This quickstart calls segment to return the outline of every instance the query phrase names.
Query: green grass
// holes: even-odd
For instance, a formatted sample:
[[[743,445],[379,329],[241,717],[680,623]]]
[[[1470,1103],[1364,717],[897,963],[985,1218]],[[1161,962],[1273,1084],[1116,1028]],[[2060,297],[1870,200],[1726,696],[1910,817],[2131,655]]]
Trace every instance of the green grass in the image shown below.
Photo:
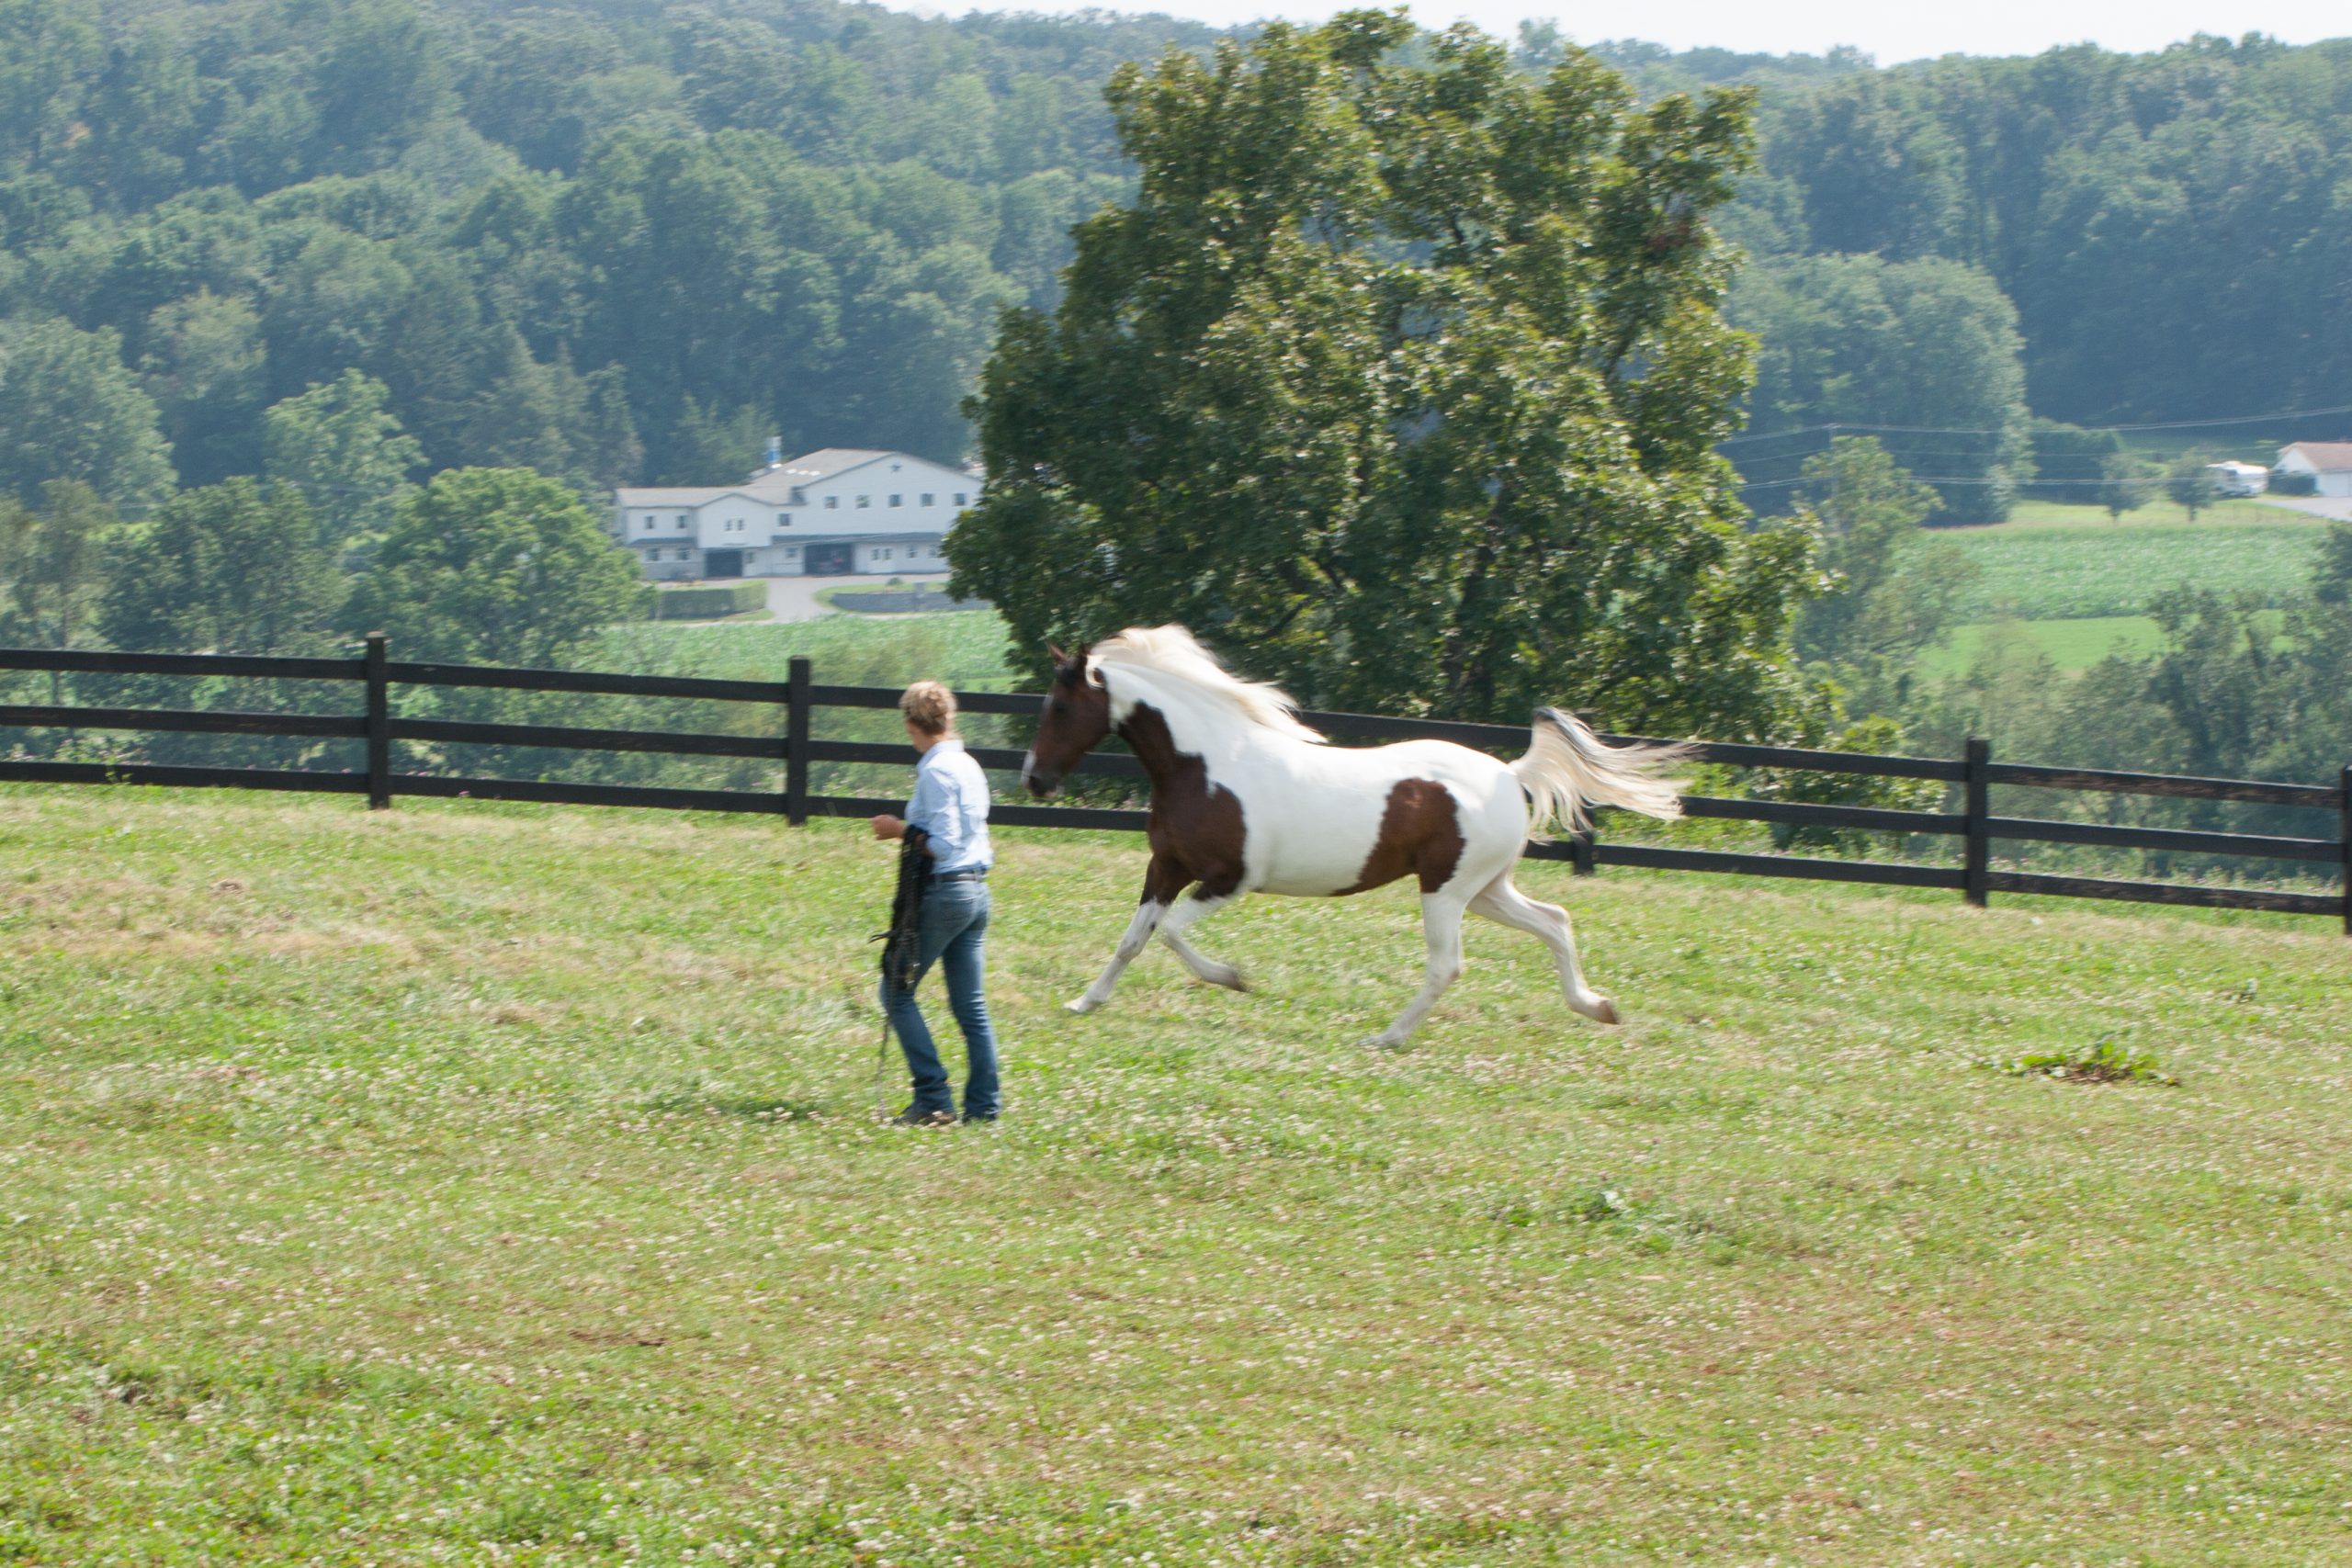
[[[2324,922],[2019,903],[1972,913],[1955,898],[1531,866],[1529,886],[1574,908],[1591,970],[1630,1019],[1614,1032],[1571,1020],[1532,942],[1476,927],[1469,971],[1407,1055],[1360,1050],[1416,980],[1412,897],[1254,902],[1199,933],[1259,984],[1246,998],[1198,987],[1154,951],[1099,1015],[1062,1012],[1127,919],[1143,854],[1133,839],[1003,831],[991,990],[1008,1055],[1008,1119],[992,1132],[898,1133],[870,1120],[873,948],[889,856],[846,828],[458,803],[369,815],[341,803],[11,786],[0,802],[0,1557],[43,1563],[1231,1564],[2332,1562],[2351,1558],[2352,948]],[[2181,1081],[2102,1085],[1984,1066],[2110,1044]]]
[[[615,627],[579,660],[582,667],[775,681],[785,680],[793,656],[809,656],[818,682],[895,684],[928,676],[969,688],[1003,689],[1008,683],[1006,629],[993,610],[872,617],[840,615],[798,621],[750,624],[739,622],[672,625],[639,623]]]
[[[2155,621],[2144,616],[2102,616],[2015,623],[2031,634],[2041,649],[2063,672],[2078,673],[2114,652],[2142,658],[2162,648],[2162,634]],[[1924,651],[1919,666],[1932,675],[1951,675],[1970,667],[1988,637],[2001,622],[1977,622],[1956,626],[1946,640]]]
[[[2032,621],[2138,615],[2161,594],[2184,583],[2258,594],[2277,604],[2302,592],[2324,526],[2277,509],[2241,502],[2197,524],[2128,521],[2111,525],[2093,508],[2020,507],[2020,514],[2052,511],[2075,514],[2062,522],[2015,522],[1993,526],[1940,531],[1936,536],[1958,546],[1982,573],[1962,604],[1964,619],[1982,622],[2007,613]]]

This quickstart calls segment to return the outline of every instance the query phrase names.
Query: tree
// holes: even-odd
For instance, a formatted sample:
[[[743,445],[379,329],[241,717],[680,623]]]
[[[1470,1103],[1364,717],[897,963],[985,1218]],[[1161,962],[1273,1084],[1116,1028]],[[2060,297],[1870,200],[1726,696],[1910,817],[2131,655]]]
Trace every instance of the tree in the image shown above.
[[[40,506],[31,509],[0,494],[0,581],[6,584],[6,606],[0,609],[0,627],[11,640],[50,649],[67,649],[83,641],[94,620],[107,580],[105,569],[108,538],[119,524],[113,510],[91,486],[76,479],[57,479],[44,484]],[[51,702],[62,701],[60,675],[51,672]]]
[[[445,471],[398,504],[393,525],[343,613],[342,623],[351,632],[385,631],[412,657],[526,666],[556,665],[606,626],[633,617],[640,590],[639,571],[573,491],[558,481],[526,469],[468,468]]]
[[[398,502],[413,489],[408,479],[424,461],[422,449],[386,409],[387,388],[356,370],[345,370],[338,378],[272,405],[263,415],[264,473],[272,480],[294,489],[307,501],[317,522],[320,544],[331,550],[374,537],[390,525]]]
[[[299,491],[286,483],[264,488],[251,477],[236,477],[214,486],[182,492],[162,506],[125,552],[105,595],[99,622],[108,640],[122,649],[260,654],[311,654],[323,651],[348,585],[321,539],[322,530]]]
[[[2125,513],[2145,507],[2154,497],[2163,476],[2161,469],[2140,454],[2128,450],[2116,450],[2102,458],[2098,501],[2112,519],[2120,520]]]
[[[2030,489],[2036,496],[2068,504],[2104,505],[2109,459],[2125,450],[2121,435],[2115,431],[2086,429],[2056,421],[2036,419],[2032,422],[2031,443],[2035,478]]]
[[[1936,483],[1946,517],[1962,524],[2005,520],[2019,486],[2034,475],[2020,338],[2014,308],[1987,276],[1956,262],[1932,259],[1899,264],[1857,255],[1788,258],[1744,273],[1731,300],[1732,319],[1761,338],[1751,423],[1758,433],[1803,430],[1825,424],[1885,432],[1889,450]],[[1786,479],[1800,458],[1743,457],[1745,474],[1755,483]]]
[[[170,448],[159,431],[157,406],[121,361],[121,338],[116,331],[84,332],[62,321],[46,319],[0,329],[0,491],[29,502],[46,481],[62,479],[82,481],[113,504],[131,504],[159,499],[173,487]]]
[[[70,138],[86,73],[102,59],[104,47],[96,6],[73,0],[13,0],[0,9],[0,166],[37,159]]]
[[[187,483],[211,482],[230,472],[251,470],[261,457],[259,420],[266,367],[258,314],[243,298],[200,289],[155,308],[147,320],[141,370]]]
[[[2211,459],[2203,453],[2190,452],[2176,459],[2165,468],[2164,488],[2167,498],[2184,508],[2192,523],[2199,511],[2210,509],[2218,498],[2218,483],[2210,465]]]
[[[1838,437],[1828,451],[1807,460],[1800,498],[1802,513],[1813,523],[1822,541],[1820,564],[1835,576],[1837,587],[1804,606],[1797,624],[1796,649],[1807,660],[1888,660],[1906,665],[1951,625],[1959,596],[1975,574],[1974,563],[1948,543],[1922,537],[1919,527],[1937,509],[1936,492],[1910,477],[1873,437]]]
[[[1110,90],[1122,143],[1141,169],[1136,199],[1085,221],[1057,311],[1010,310],[974,403],[989,485],[949,542],[956,592],[989,597],[1009,620],[1018,658],[1037,669],[1046,637],[1082,642],[1132,622],[1184,621],[1227,655],[1312,702],[1519,720],[1538,701],[1599,706],[1615,725],[1762,734],[1781,721],[1795,688],[1785,648],[1790,615],[1817,581],[1801,527],[1746,529],[1728,468],[1711,449],[1731,427],[1746,376],[1744,347],[1715,310],[1727,264],[1707,224],[1747,160],[1747,98],[1722,92],[1634,108],[1621,80],[1579,51],[1538,84],[1512,71],[1500,46],[1465,28],[1423,42],[1396,16],[1354,11],[1312,31],[1272,25],[1253,42],[1122,70]]]

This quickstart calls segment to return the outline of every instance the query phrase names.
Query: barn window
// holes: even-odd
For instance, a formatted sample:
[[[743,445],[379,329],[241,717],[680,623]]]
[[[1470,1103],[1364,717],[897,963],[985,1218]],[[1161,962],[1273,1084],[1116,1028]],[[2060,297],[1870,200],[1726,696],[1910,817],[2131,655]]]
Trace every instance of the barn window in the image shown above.
[[[824,498],[824,505],[827,510],[838,509],[840,498],[836,495],[829,495]]]
[[[955,505],[960,508],[967,505],[967,492],[955,492],[953,500]]]
[[[932,493],[926,492],[920,495],[919,500],[919,504],[924,507],[931,507],[934,502],[934,498]]]
[[[900,507],[903,503],[902,495],[894,493],[888,496],[888,505],[893,508]]]
[[[870,509],[871,499],[869,495],[860,494],[856,499],[856,509]]]

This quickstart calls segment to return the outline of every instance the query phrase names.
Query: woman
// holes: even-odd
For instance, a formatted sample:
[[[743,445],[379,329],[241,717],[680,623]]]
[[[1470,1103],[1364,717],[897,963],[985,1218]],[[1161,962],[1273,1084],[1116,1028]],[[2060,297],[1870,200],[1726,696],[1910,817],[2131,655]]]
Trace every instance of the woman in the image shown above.
[[[950,1082],[912,992],[934,962],[943,964],[949,1003],[967,1046],[968,1069],[961,1115],[964,1122],[994,1122],[1000,1111],[996,1049],[983,994],[984,942],[990,907],[986,879],[993,858],[988,831],[989,793],[985,776],[955,731],[955,696],[938,682],[921,681],[906,689],[899,705],[909,740],[918,753],[916,785],[903,818],[884,813],[870,819],[876,839],[899,840],[912,827],[924,834],[933,869],[919,913],[919,945],[913,979],[903,988],[884,978],[880,1000],[908,1063],[913,1085],[913,1100],[894,1122],[910,1126],[948,1126],[958,1120]]]

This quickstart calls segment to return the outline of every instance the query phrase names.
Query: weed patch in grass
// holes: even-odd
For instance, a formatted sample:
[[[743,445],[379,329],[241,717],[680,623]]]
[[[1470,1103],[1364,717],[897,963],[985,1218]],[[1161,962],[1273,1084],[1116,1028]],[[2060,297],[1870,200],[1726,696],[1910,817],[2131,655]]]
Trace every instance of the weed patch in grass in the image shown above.
[[[1997,1063],[1998,1069],[2011,1077],[2041,1077],[2085,1084],[2139,1083],[2177,1087],[2180,1078],[2162,1069],[2153,1053],[2132,1050],[2113,1041],[2102,1041],[2084,1051],[2027,1053]]]

